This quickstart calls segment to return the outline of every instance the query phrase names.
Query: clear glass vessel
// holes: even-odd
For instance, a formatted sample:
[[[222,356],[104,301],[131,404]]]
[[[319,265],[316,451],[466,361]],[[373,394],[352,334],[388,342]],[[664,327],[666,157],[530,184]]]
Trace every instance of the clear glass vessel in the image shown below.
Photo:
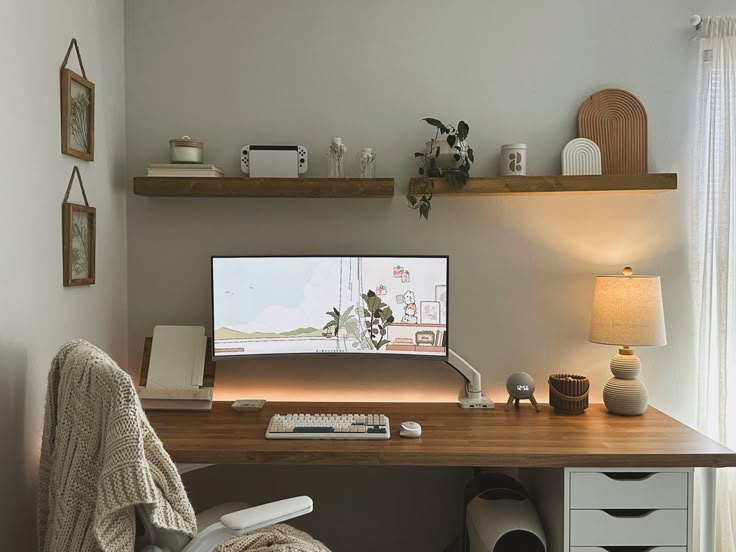
[[[376,172],[376,156],[372,148],[363,148],[359,157],[359,176],[362,178],[375,178]]]
[[[342,139],[337,137],[331,139],[327,155],[327,174],[328,178],[343,178],[347,177],[345,166],[345,158],[347,151],[347,147],[342,143]]]

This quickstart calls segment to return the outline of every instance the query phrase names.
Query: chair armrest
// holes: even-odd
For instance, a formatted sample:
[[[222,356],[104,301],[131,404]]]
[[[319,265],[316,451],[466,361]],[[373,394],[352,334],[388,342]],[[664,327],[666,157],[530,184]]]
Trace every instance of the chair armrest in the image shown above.
[[[309,513],[313,510],[312,498],[306,496],[300,496],[237,511],[221,516],[220,521],[202,529],[180,552],[210,552],[217,546],[229,539],[242,533],[281,522]]]
[[[284,521],[310,513],[313,509],[313,500],[307,496],[299,496],[241,510],[224,515],[220,518],[220,522],[229,530],[236,533],[242,533]]]

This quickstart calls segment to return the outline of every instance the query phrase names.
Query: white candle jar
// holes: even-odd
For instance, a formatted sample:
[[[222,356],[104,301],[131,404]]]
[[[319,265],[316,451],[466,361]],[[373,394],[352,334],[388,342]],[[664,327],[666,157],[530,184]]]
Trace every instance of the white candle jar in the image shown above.
[[[184,136],[170,140],[170,163],[192,163],[201,164],[203,161],[203,142],[198,140],[193,139],[188,136]]]
[[[500,176],[509,176],[526,175],[527,167],[527,144],[516,143],[518,144],[506,144],[501,146],[500,167]]]

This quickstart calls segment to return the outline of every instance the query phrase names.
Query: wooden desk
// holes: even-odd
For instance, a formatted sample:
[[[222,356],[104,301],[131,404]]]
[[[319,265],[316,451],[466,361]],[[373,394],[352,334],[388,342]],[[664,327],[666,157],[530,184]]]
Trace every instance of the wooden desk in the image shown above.
[[[410,465],[423,466],[534,467],[717,467],[736,466],[736,454],[652,407],[641,417],[630,418],[608,415],[602,405],[593,405],[581,416],[556,415],[546,404],[538,414],[529,404],[508,412],[501,408],[490,410],[464,410],[451,403],[268,403],[259,413],[239,413],[232,410],[229,402],[214,402],[212,412],[194,412],[148,411],[149,420],[172,458],[179,463],[242,464]],[[264,436],[269,419],[275,413],[384,413],[390,417],[392,439],[384,441],[308,440],[267,440]],[[422,424],[423,434],[419,439],[399,438],[399,424],[408,419]]]
[[[455,466],[537,468],[683,468],[704,467],[700,538],[702,550],[715,550],[715,467],[736,466],[735,453],[650,406],[643,416],[631,418],[609,415],[602,405],[593,405],[581,416],[558,415],[546,404],[538,414],[530,405],[522,405],[521,410],[463,410],[453,403],[268,403],[259,413],[239,413],[232,410],[229,402],[214,402],[212,412],[147,412],[149,420],[173,459],[179,463],[224,464],[293,464]],[[274,413],[351,413],[386,413],[391,421],[391,440],[382,441],[306,440],[267,440],[264,436],[269,419]],[[418,421],[424,428],[420,439],[399,438],[399,424],[408,420]]]

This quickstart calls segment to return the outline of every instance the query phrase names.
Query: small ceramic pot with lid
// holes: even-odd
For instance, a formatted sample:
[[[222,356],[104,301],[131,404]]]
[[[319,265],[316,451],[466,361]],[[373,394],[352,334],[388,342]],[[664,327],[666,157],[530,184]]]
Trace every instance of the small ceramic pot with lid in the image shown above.
[[[203,161],[203,142],[189,137],[188,135],[170,140],[170,163],[196,163],[201,164]]]
[[[506,144],[501,146],[500,171],[500,176],[521,176],[526,175],[527,165],[527,144],[517,143],[515,144]]]

